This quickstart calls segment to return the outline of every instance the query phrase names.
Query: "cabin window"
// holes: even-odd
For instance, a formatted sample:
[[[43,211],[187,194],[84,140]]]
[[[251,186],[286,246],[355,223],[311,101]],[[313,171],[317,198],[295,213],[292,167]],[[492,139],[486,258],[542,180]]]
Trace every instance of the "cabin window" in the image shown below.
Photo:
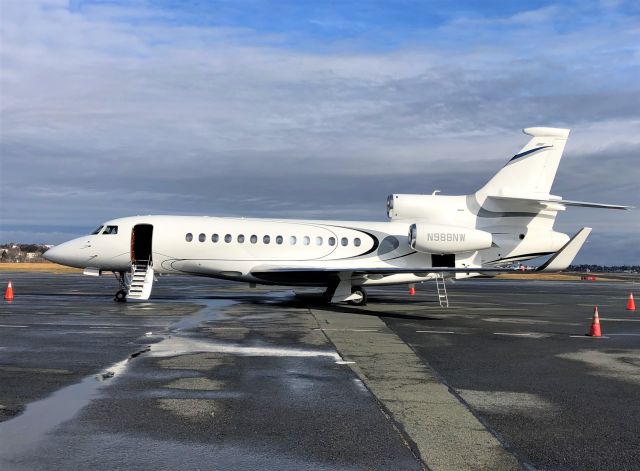
[[[355,238],[354,240],[354,244],[357,248],[358,247],[361,245],[361,239],[359,238]]]
[[[250,241],[252,244],[256,244],[257,242],[257,236],[255,235],[251,235],[250,240]]]
[[[206,235],[204,233],[200,233],[198,238],[200,242],[205,242],[206,238]]]
[[[211,239],[213,243],[217,243],[219,240],[219,235],[216,233],[214,233],[211,238]]]
[[[297,240],[296,236],[292,236],[294,235],[290,236],[289,241],[290,245],[296,245],[297,241]]]
[[[193,240],[193,236],[192,233],[187,233],[185,237],[185,239],[187,242],[191,242]]]
[[[243,234],[239,234],[237,237],[237,242],[240,243],[244,243],[245,239],[245,236]]]
[[[118,233],[118,226],[106,226],[105,230],[104,230],[103,234],[107,234],[114,235]]]
[[[309,245],[310,243],[310,237],[308,236],[304,236],[303,241],[304,245]]]
[[[280,235],[279,234],[276,238],[276,242],[279,246],[280,245],[283,243],[283,237]]]
[[[316,245],[321,246],[323,242],[323,238],[319,236],[317,236],[315,240]]]
[[[265,244],[269,244],[270,242],[270,237],[269,235],[265,235],[263,238],[263,243]]]
[[[102,225],[100,226],[93,231],[92,230],[91,235],[95,235],[100,233],[104,226]]]
[[[336,239],[333,237],[329,237],[328,242],[329,245],[331,246],[335,246],[336,242]]]
[[[226,243],[230,243],[232,241],[232,237],[231,234],[226,234],[224,239]]]
[[[346,237],[342,237],[344,238],[341,238],[341,245],[343,246],[347,246],[348,244],[348,239]]]

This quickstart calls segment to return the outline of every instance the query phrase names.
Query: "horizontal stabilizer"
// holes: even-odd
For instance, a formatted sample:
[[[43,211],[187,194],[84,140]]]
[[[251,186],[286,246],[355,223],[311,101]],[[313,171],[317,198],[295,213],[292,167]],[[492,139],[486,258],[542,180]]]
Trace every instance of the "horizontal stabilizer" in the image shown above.
[[[557,199],[544,199],[520,197],[489,195],[489,198],[506,202],[511,201],[515,203],[540,205],[541,206],[556,205],[580,207],[586,207],[606,209],[629,210],[633,208],[632,206],[617,205],[613,204],[588,202]]]
[[[545,263],[536,270],[538,272],[555,272],[565,270],[572,262],[586,240],[592,229],[587,227],[583,228],[575,235],[557,252]]]
[[[586,207],[599,208],[606,209],[629,210],[633,208],[633,206],[615,205],[616,204],[598,203],[588,202],[565,200],[558,201],[553,201],[565,206]],[[552,202],[552,200],[548,200],[548,202]]]

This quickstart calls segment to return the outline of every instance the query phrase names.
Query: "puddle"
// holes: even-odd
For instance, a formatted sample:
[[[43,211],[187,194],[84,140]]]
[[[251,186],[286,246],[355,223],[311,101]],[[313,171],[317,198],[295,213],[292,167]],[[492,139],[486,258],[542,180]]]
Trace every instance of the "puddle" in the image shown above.
[[[130,359],[128,358],[109,367],[99,374],[87,377],[80,382],[63,388],[44,399],[28,404],[25,412],[12,419],[0,423],[0,457],[4,458],[23,452],[36,444],[51,430],[58,425],[74,417],[78,411],[88,404],[96,397],[99,390],[109,384],[111,379],[124,371]]]
[[[303,349],[279,347],[255,346],[247,346],[236,344],[211,341],[206,341],[177,336],[173,336],[151,346],[150,356],[157,357],[166,357],[194,353],[210,352],[246,356],[302,357],[329,357],[337,361],[342,360],[339,354],[334,351],[310,349]]]
[[[174,333],[191,329],[198,327],[200,324],[218,317],[219,313],[218,310],[223,307],[232,304],[232,301],[222,300],[205,300],[205,307],[193,314],[185,317],[174,323],[169,326],[169,330]]]
[[[131,361],[140,355],[149,351],[149,346],[142,350],[132,354],[126,359],[112,365],[98,373],[84,378],[81,382],[64,387],[45,398],[28,404],[24,412],[14,418],[0,423],[0,458],[5,458],[17,455],[37,445],[48,433],[61,424],[71,419],[94,399],[100,395],[100,391],[113,383],[115,378],[125,372],[127,367]],[[170,336],[159,343],[174,339],[178,339],[180,330],[196,326],[200,323],[215,317],[219,308],[232,303],[230,301],[211,300],[206,302],[206,307],[189,316],[169,326],[174,336]]]
[[[114,383],[126,370],[131,361],[142,354],[155,357],[171,357],[180,355],[207,352],[246,356],[307,357],[328,357],[338,362],[342,361],[340,355],[334,351],[315,349],[308,349],[262,346],[251,346],[190,338],[185,331],[195,328],[207,321],[222,317],[221,308],[234,303],[234,301],[225,299],[196,299],[189,302],[203,303],[204,307],[192,315],[184,317],[169,327],[169,334],[164,336],[163,340],[153,344],[96,374],[86,377],[79,383],[64,387],[46,398],[28,404],[24,412],[14,418],[0,423],[0,459],[13,457],[38,445],[55,428],[76,416],[78,412],[101,394],[101,390]],[[279,298],[290,296],[290,293],[275,293],[271,296],[275,302]]]
[[[343,360],[336,351],[264,346],[249,346],[227,342],[217,342],[209,339],[205,340],[194,339],[180,333],[198,327],[207,321],[223,317],[220,311],[222,307],[232,304],[230,300],[207,300],[205,308],[188,317],[182,319],[171,326],[172,335],[167,336],[161,341],[150,346],[149,356],[156,357],[168,357],[186,354],[199,353],[218,353],[245,356],[305,357],[328,357],[338,361]],[[266,296],[274,301],[292,296],[290,292],[275,292]],[[260,297],[266,297],[262,293]]]

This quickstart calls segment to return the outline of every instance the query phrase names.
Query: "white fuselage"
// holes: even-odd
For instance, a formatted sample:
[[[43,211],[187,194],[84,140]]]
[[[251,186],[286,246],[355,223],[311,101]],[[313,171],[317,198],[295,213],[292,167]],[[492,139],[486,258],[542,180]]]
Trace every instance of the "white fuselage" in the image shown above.
[[[106,222],[100,233],[78,238],[55,247],[46,253],[49,259],[66,265],[105,271],[125,272],[129,270],[134,258],[132,236],[135,227],[142,225],[152,226],[150,252],[155,272],[161,274],[187,274],[222,278],[255,283],[291,285],[326,286],[328,281],[321,274],[308,271],[315,267],[320,271],[328,267],[346,272],[357,271],[360,267],[375,268],[393,267],[422,269],[433,266],[431,254],[417,252],[410,247],[408,235],[410,226],[416,220],[393,220],[388,222],[290,220],[227,218],[194,216],[138,216],[117,219]],[[497,234],[502,238],[501,247],[455,254],[455,266],[479,267],[486,263],[527,258],[519,255],[549,253],[558,249],[558,243],[550,244],[547,239],[519,241],[516,234]],[[362,280],[362,284],[387,284],[408,283],[430,279],[429,273],[400,273],[383,276],[371,276]],[[297,266],[310,273],[271,273],[273,268],[285,267],[293,271]],[[117,234],[107,230],[116,226]]]

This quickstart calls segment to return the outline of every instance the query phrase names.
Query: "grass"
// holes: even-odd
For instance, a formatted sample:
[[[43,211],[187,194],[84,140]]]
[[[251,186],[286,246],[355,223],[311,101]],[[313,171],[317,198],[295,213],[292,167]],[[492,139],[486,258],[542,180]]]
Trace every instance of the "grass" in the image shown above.
[[[596,280],[609,281],[625,281],[638,282],[638,275],[632,275],[612,273],[572,273],[568,272],[562,273],[524,273],[516,272],[514,273],[507,273],[498,275],[494,278],[502,279],[521,280],[565,281],[580,281],[582,276],[587,275],[592,275],[596,277]],[[585,280],[585,283],[594,282]]]
[[[49,262],[40,262],[36,263],[0,263],[0,271],[27,272],[38,272],[61,273],[81,273],[83,269],[68,267]]]
[[[581,275],[572,274],[564,273],[529,273],[526,272],[522,273],[510,273],[500,274],[495,277],[499,279],[530,280],[538,280],[561,281],[575,281],[581,279]]]

